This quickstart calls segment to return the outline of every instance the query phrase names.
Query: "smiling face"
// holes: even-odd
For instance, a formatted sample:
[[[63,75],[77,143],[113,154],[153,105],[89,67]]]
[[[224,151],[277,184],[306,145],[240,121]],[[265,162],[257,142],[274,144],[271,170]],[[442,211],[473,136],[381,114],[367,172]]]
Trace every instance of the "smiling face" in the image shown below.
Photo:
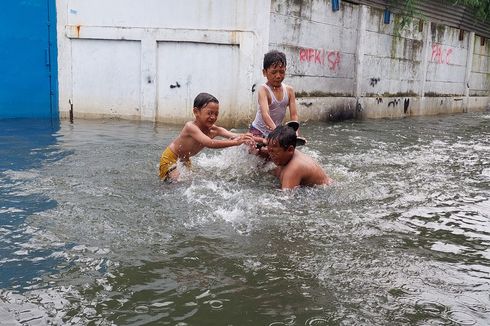
[[[199,109],[194,107],[193,111],[195,116],[195,120],[199,127],[203,127],[208,129],[212,127],[215,123],[218,117],[219,113],[219,104],[214,102],[209,102],[203,107]]]
[[[276,63],[266,69],[263,69],[263,74],[267,79],[270,86],[277,87],[281,86],[282,81],[284,80],[286,71],[286,67],[280,63]]]

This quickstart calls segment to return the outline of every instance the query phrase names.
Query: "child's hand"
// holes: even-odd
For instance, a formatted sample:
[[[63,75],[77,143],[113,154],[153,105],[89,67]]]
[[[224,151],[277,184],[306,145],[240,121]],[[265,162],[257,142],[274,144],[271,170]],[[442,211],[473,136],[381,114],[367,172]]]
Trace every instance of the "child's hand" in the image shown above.
[[[238,144],[244,144],[244,143],[251,146],[253,144],[255,144],[255,142],[251,134],[249,133],[245,134],[240,134],[238,138],[237,139]]]

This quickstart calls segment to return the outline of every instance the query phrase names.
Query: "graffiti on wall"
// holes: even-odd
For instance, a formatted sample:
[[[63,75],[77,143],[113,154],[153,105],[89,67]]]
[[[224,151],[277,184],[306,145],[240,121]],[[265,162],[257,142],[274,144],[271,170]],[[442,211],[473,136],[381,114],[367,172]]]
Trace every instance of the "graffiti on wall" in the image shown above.
[[[300,62],[310,62],[321,65],[326,65],[330,70],[335,71],[340,68],[341,59],[341,55],[339,51],[335,51],[322,49],[304,48],[299,49],[299,56]]]
[[[388,102],[388,108],[391,106],[393,106],[393,108],[398,107],[399,104],[401,104],[401,100],[400,98],[396,98]],[[403,102],[403,108],[404,114],[407,114],[410,104],[410,100],[409,98],[405,98]],[[376,100],[377,104],[383,103],[383,102],[382,98],[377,97]]]
[[[380,77],[376,78],[372,77],[374,78],[370,78],[370,85],[373,87],[382,79],[378,78]]]
[[[451,54],[452,56],[453,49],[449,48],[445,48],[440,44],[433,44],[432,47],[432,52],[431,59],[432,61],[437,63],[438,64],[450,64]]]

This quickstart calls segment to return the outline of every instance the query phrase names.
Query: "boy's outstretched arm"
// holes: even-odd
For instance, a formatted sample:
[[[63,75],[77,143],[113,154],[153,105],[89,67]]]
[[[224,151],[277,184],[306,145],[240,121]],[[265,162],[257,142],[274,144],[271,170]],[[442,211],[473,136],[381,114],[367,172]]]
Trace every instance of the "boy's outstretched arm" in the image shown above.
[[[190,136],[197,142],[208,148],[224,148],[228,147],[235,146],[245,143],[252,140],[251,135],[237,135],[238,137],[231,139],[219,140],[213,139],[209,137],[201,131],[198,127],[193,124],[189,124],[189,129],[188,131]]]
[[[255,139],[253,135],[249,133],[241,134],[234,133],[222,127],[215,126],[215,127],[217,131],[217,135],[223,137],[231,139],[243,138],[244,139],[246,143],[255,144]]]
[[[216,130],[218,135],[225,138],[231,139],[235,138],[239,136],[239,134],[234,133],[230,131],[225,128],[221,127],[215,125]]]

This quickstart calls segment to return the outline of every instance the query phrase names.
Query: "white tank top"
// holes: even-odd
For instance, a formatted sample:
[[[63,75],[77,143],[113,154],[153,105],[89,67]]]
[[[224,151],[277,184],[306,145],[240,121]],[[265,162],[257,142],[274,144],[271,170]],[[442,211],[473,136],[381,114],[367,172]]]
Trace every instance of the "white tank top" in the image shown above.
[[[271,118],[276,126],[280,125],[284,119],[289,101],[288,95],[285,84],[281,84],[283,91],[283,97],[281,101],[278,101],[270,87],[266,84],[263,85],[269,93],[271,97],[271,102],[269,105],[269,114]],[[255,119],[252,123],[252,127],[258,130],[266,137],[270,132],[266,125],[264,121],[259,107],[257,111]]]

